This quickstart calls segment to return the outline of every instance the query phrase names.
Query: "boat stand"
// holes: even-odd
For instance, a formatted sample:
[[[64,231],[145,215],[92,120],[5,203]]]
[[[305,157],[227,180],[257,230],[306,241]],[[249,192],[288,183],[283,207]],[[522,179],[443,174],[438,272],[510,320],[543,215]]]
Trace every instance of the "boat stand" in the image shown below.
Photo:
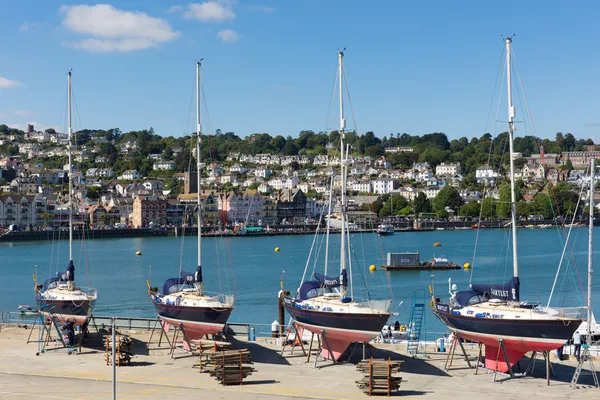
[[[41,314],[38,310],[38,312],[35,319],[31,325],[31,327],[32,327],[28,336],[27,343],[28,345],[30,342],[34,342],[31,339],[32,334],[35,329],[37,323],[41,316]],[[43,323],[43,316],[41,319],[41,323]],[[35,342],[37,342],[36,340]]]
[[[335,358],[330,359],[326,358],[323,354],[323,343],[330,349],[325,332],[326,331],[322,330],[318,336],[322,341],[320,340],[315,358],[314,367],[317,368],[322,368],[328,366],[340,364]],[[322,365],[318,365],[319,361],[319,357],[321,357],[323,361],[328,363]],[[330,354],[331,356],[331,351]]]
[[[580,356],[576,370],[572,379],[571,384],[570,383],[571,388],[576,388],[578,383],[579,378],[581,375],[583,366],[585,361],[589,361],[590,370],[589,375],[593,375],[594,384],[596,388],[600,387],[594,364],[591,355],[589,351],[589,345],[585,345],[585,347],[582,355]],[[588,375],[588,373],[584,373],[584,375]]]
[[[462,343],[460,335],[455,333],[449,350],[444,368],[446,371],[449,370],[452,365],[457,345],[459,345],[465,360],[467,363],[469,368],[472,368],[472,366],[466,351]],[[480,355],[481,353],[481,344],[480,346]],[[477,369],[476,372],[477,374]]]
[[[501,351],[504,357],[504,361],[506,362],[508,366],[508,370],[510,377],[510,378],[514,378],[515,376],[512,370],[510,363],[504,344],[504,339],[498,339],[498,343],[499,343],[497,355],[496,359],[496,363],[494,371],[493,382],[501,382],[498,380],[496,380],[497,373],[499,373],[498,369],[498,365],[500,360]]]
[[[163,336],[167,341],[169,345],[169,349],[171,349],[172,345],[168,337],[168,335],[165,331],[165,327],[164,323],[161,319],[157,317],[157,320],[156,320],[147,344],[147,348],[150,349],[150,347],[155,330],[157,329],[157,325],[160,325],[160,330],[161,332],[158,343],[157,348],[160,348],[162,342]]]
[[[183,342],[188,345],[189,350],[190,349],[189,353],[193,356],[193,352],[191,344],[187,337],[183,328],[183,324],[180,322],[178,327],[175,327],[172,340],[170,343],[171,344],[170,353],[170,357],[171,359],[175,359],[174,353],[176,348],[177,348],[177,341],[179,337],[179,333],[181,332]]]
[[[281,356],[283,356],[285,351],[286,347],[291,346],[290,355],[293,355],[294,350],[296,346],[300,347],[305,357],[307,354],[303,344],[302,339],[299,334],[299,330],[295,323],[291,323],[290,331],[292,328],[294,332],[294,338],[291,345],[288,343],[289,331],[285,336],[281,352]],[[311,337],[310,348],[309,350],[307,362],[310,360],[310,349],[312,349],[312,345],[315,334],[313,333]]]
[[[550,376],[555,377],[554,370],[550,361],[550,351],[543,351],[542,353],[544,358],[546,369],[546,373],[547,385],[551,384],[550,383]],[[531,357],[530,362],[525,373],[526,376],[534,376],[534,372],[535,366],[537,359],[537,351],[533,351]]]

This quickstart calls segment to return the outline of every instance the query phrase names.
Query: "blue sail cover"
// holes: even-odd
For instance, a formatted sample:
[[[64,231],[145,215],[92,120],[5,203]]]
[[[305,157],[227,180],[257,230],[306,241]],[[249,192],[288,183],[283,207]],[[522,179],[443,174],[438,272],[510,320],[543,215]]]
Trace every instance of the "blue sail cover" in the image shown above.
[[[514,276],[511,280],[504,284],[472,284],[471,289],[476,292],[487,295],[492,299],[500,299],[505,301],[514,302],[519,302],[520,300],[519,292],[520,286],[519,278]]]
[[[338,287],[344,285],[345,287],[346,276],[346,272],[344,269],[340,277],[332,277],[319,273],[313,273],[315,280],[307,281],[303,283],[300,287],[298,295],[298,299],[305,300],[309,298],[308,293],[315,289],[326,288],[331,288]]]
[[[335,277],[325,276],[324,274],[316,273],[315,271],[314,275],[315,279],[324,287],[337,287],[341,285],[339,277]]]
[[[180,290],[182,285],[186,284],[190,285],[195,283],[194,273],[183,271],[181,273],[181,277],[177,278],[171,278],[166,280],[163,285],[162,294],[167,295],[176,292]]]
[[[43,286],[42,291],[47,291],[45,290],[51,289],[57,286],[58,282],[62,280],[62,276],[66,273],[64,272],[57,272],[56,276],[45,280]]]

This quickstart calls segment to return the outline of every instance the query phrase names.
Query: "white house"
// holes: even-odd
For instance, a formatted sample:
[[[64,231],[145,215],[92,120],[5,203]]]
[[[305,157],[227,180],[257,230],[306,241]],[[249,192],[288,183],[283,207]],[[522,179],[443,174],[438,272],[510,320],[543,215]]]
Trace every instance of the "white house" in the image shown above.
[[[311,184],[308,182],[301,182],[303,183],[299,183],[295,186],[299,189],[302,190],[303,193],[308,193],[311,189]]]
[[[269,167],[259,167],[254,171],[254,175],[257,177],[264,178],[269,178],[272,174],[272,172]]]
[[[451,176],[462,173],[461,172],[461,167],[459,163],[452,164],[446,164],[442,162],[442,163],[436,166],[435,173],[438,176]]]
[[[494,183],[498,176],[498,173],[493,170],[488,164],[482,166],[477,168],[476,173],[476,177],[477,183]]]
[[[387,160],[385,156],[382,156],[376,160],[374,164],[375,168],[378,168],[387,169],[391,168],[391,163]]]
[[[138,171],[136,170],[126,170],[122,175],[117,178],[120,180],[139,180],[141,177]]]
[[[401,188],[391,193],[398,194],[405,198],[409,201],[413,201],[416,197],[418,195],[418,191],[414,188],[410,186],[406,186]]]
[[[413,166],[413,170],[417,172],[419,172],[426,169],[431,169],[430,165],[426,162],[422,163],[414,163]]]
[[[365,181],[356,181],[352,183],[352,187],[350,188],[354,191],[357,191],[361,193],[370,193],[373,191],[371,182]]]
[[[372,181],[373,188],[372,192],[379,194],[387,194],[399,187],[398,182],[392,179],[388,178],[379,178]]]
[[[426,182],[432,179],[433,178],[433,174],[431,170],[429,169],[424,169],[420,171],[415,175],[415,180],[418,182]]]
[[[248,168],[244,167],[243,166],[239,164],[234,164],[236,165],[231,166],[230,171],[232,173],[236,173],[243,174],[247,172],[248,172]]]
[[[432,199],[435,198],[441,189],[440,187],[436,186],[431,186],[424,188],[422,191],[426,196],[428,199]]]
[[[172,161],[158,161],[154,163],[153,164],[153,170],[171,170],[175,169],[176,165],[176,163]]]

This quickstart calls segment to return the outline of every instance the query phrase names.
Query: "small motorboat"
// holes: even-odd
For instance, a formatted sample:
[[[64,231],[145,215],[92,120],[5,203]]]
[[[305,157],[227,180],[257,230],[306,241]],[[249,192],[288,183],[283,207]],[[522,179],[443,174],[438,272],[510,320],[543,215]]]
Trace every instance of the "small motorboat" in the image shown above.
[[[393,235],[394,233],[394,227],[390,225],[387,225],[383,224],[378,226],[377,231],[378,236],[384,236]]]

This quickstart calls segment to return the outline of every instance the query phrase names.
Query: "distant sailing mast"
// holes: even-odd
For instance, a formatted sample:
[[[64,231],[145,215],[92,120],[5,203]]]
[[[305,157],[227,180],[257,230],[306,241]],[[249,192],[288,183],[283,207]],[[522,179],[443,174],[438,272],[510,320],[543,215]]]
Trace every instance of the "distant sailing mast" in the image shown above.
[[[73,178],[72,155],[72,140],[73,136],[72,121],[72,95],[71,70],[68,74],[68,143],[67,147],[68,159],[68,183],[69,187],[68,202],[69,238],[69,262],[64,274],[59,273],[57,277],[47,279],[41,287],[36,287],[36,302],[41,313],[48,319],[52,316],[62,323],[69,320],[74,321],[75,325],[83,325],[88,322],[93,310],[97,296],[96,289],[90,288],[86,290],[75,287],[74,275],[75,271],[73,259]]]
[[[201,339],[208,334],[216,334],[222,331],[234,307],[234,296],[222,294],[212,296],[204,293],[202,270],[202,221],[201,182],[200,173],[204,165],[201,161],[201,137],[202,133],[201,114],[201,101],[202,93],[201,82],[200,61],[195,63],[196,81],[196,129],[197,139],[196,143],[197,201],[198,216],[197,227],[197,268],[194,273],[181,271],[179,277],[167,279],[164,283],[161,291],[149,287],[149,296],[157,311],[159,317],[163,322],[163,328],[173,325],[183,330],[186,340],[183,346],[189,349],[189,341]]]
[[[512,85],[511,72],[512,38],[505,38],[508,97],[508,134],[510,158],[511,216],[513,277],[509,282],[502,284],[472,284],[470,290],[460,291],[451,290],[451,297],[448,304],[439,303],[439,299],[434,299],[434,312],[448,328],[464,339],[485,344],[485,362],[487,368],[506,372],[527,353],[531,351],[548,351],[557,349],[565,344],[582,322],[580,318],[569,316],[558,309],[542,308],[539,305],[520,304],[520,289],[516,221],[516,202],[513,151],[515,109],[512,103]]]
[[[389,310],[392,301],[388,300],[358,302],[353,298],[352,265],[349,255],[351,251],[349,229],[346,212],[346,186],[349,146],[344,144],[344,134],[346,123],[344,116],[343,93],[343,50],[338,53],[338,65],[340,125],[340,144],[341,198],[340,272],[339,276],[333,277],[314,272],[310,279],[302,283],[294,297],[284,295],[283,304],[298,329],[304,329],[321,336],[322,350],[323,357],[333,360],[338,360],[351,343],[369,341],[378,336],[391,314]],[[327,235],[329,232],[331,217],[331,209],[329,209],[329,217],[327,223]],[[326,250],[325,271],[328,271],[328,246]],[[307,261],[303,276],[304,281],[309,264]],[[326,247],[329,243],[329,235],[326,236]],[[332,176],[330,191],[334,189]],[[348,280],[347,266],[350,271]],[[309,261],[313,248],[309,254]],[[350,285],[350,293],[347,292]]]

